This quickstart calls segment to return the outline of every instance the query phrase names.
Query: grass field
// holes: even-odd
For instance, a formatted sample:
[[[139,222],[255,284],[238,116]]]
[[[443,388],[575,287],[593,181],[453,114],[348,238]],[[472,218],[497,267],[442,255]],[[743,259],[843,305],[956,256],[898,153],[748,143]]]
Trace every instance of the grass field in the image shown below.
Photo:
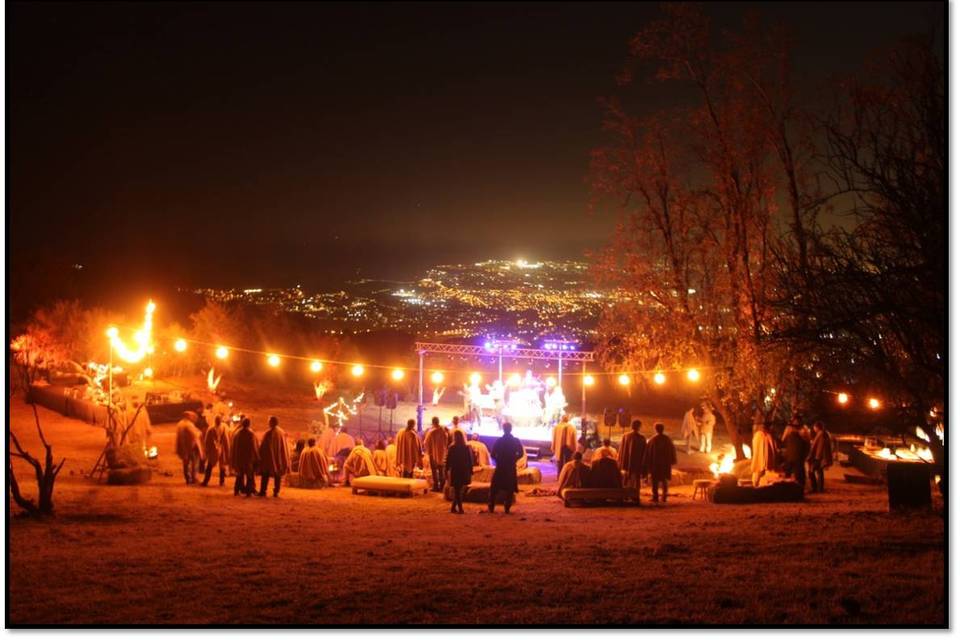
[[[56,493],[57,517],[41,522],[19,517],[9,518],[9,625],[73,624],[366,624],[591,624],[945,624],[943,508],[927,514],[888,514],[884,487],[844,484],[836,468],[828,476],[828,491],[801,504],[733,506],[692,501],[690,485],[673,487],[668,505],[633,508],[566,509],[556,498],[521,495],[514,514],[481,514],[477,504],[458,517],[438,495],[410,499],[355,496],[348,489],[300,490],[285,487],[279,499],[235,498],[229,488],[184,486],[173,451],[173,424],[154,427],[154,442],[160,448],[159,471],[149,485],[116,488],[91,482],[80,473],[90,469],[103,444],[103,430],[39,409],[55,455],[68,457]],[[18,397],[11,400],[11,425],[29,450],[40,451],[31,411]],[[36,490],[27,466],[18,460],[13,463],[27,495]]]

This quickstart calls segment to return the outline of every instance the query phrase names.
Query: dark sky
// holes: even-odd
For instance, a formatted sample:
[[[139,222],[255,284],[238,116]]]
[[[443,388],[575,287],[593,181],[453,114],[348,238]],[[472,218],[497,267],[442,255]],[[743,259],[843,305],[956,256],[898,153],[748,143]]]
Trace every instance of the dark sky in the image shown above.
[[[359,269],[363,275],[407,277],[430,263],[498,257],[578,257],[607,238],[611,222],[587,217],[585,176],[589,149],[601,142],[598,97],[615,92],[613,78],[625,59],[629,37],[658,11],[656,5],[625,3],[354,4],[262,3],[61,4],[46,2],[7,5],[8,269],[17,296],[35,276],[70,279],[68,264],[85,264],[83,279],[131,288],[177,284],[267,286],[299,283],[326,288]],[[796,30],[800,70],[814,78],[855,69],[871,51],[904,34],[924,30],[944,9],[908,3],[784,3],[759,7]],[[737,22],[745,4],[713,3],[707,9],[719,22]]]

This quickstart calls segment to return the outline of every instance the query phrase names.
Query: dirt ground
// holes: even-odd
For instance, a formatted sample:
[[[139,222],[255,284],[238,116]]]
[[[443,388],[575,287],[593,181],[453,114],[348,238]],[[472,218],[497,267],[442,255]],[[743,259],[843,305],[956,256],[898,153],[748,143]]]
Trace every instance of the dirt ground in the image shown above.
[[[9,625],[84,624],[552,624],[877,624],[944,625],[944,524],[941,505],[933,514],[888,514],[885,488],[844,483],[839,468],[830,470],[827,493],[811,496],[802,504],[734,506],[691,500],[691,486],[673,486],[668,505],[625,508],[564,508],[557,498],[521,495],[513,514],[481,514],[479,505],[469,505],[466,515],[453,515],[441,497],[385,498],[352,495],[348,489],[301,490],[284,487],[280,498],[234,498],[231,488],[184,486],[172,448],[174,425],[154,427],[160,470],[148,486],[116,487],[96,484],[84,477],[103,447],[103,430],[39,409],[43,425],[57,457],[68,457],[56,489],[57,516],[45,522],[9,517]],[[40,452],[31,410],[16,397],[11,400],[10,426],[32,452]],[[25,463],[13,461],[27,495],[36,489]],[[556,486],[552,472],[542,487]]]

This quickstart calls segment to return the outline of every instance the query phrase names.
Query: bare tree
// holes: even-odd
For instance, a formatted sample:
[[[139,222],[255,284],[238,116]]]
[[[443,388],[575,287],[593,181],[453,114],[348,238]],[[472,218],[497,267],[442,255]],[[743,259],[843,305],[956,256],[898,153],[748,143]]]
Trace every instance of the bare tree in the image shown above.
[[[12,496],[17,505],[21,507],[27,515],[36,517],[52,515],[54,511],[53,496],[55,481],[65,462],[65,457],[56,465],[53,461],[52,446],[47,442],[42,429],[36,406],[32,405],[36,425],[40,439],[45,449],[44,464],[23,449],[16,435],[10,430],[10,438],[16,451],[10,451],[10,456],[20,458],[27,461],[34,469],[39,493],[37,501],[24,497],[20,491],[20,487],[13,469],[12,461],[8,461],[8,474],[10,490]]]

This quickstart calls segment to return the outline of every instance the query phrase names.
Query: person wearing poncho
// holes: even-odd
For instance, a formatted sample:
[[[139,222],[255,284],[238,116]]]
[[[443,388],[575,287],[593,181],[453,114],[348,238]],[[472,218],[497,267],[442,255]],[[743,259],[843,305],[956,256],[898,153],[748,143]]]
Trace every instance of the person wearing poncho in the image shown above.
[[[479,440],[479,435],[474,433],[471,438],[467,443],[471,450],[474,461],[474,466],[491,466],[490,454],[488,449],[484,443]]]
[[[435,417],[432,420],[432,425],[425,435],[424,440],[424,448],[429,459],[433,484],[433,491],[438,492],[443,491],[445,462],[447,451],[451,442],[451,437],[448,431],[440,425],[439,418]]]
[[[646,438],[640,433],[641,425],[641,420],[634,420],[631,426],[632,430],[623,437],[618,456],[619,467],[624,476],[624,486],[639,489],[642,483],[643,471],[643,461],[646,444]]]
[[[663,501],[667,502],[668,484],[671,474],[671,467],[677,463],[676,450],[670,437],[664,434],[665,426],[661,423],[655,423],[656,434],[646,443],[643,466],[651,477],[652,486],[653,502],[659,502],[658,490],[662,485],[663,493]]]
[[[576,429],[573,425],[569,423],[569,414],[563,414],[561,421],[553,428],[552,443],[552,449],[557,465],[558,475],[564,467],[572,458],[577,449],[577,442]]]
[[[322,487],[331,485],[329,473],[329,461],[324,451],[318,446],[314,438],[309,438],[306,447],[301,454],[299,471],[301,486],[312,488]]]
[[[769,432],[762,416],[755,419],[754,432],[751,449],[751,467],[753,486],[760,487],[761,479],[765,476],[767,471],[774,471],[776,463],[776,445],[772,436]]]
[[[279,421],[275,416],[271,416],[268,423],[268,429],[264,434],[261,441],[259,455],[260,459],[259,470],[261,477],[259,496],[265,497],[270,478],[274,479],[273,497],[279,497],[282,476],[290,472],[290,457],[286,434],[279,426]]]
[[[562,499],[562,491],[567,488],[580,488],[590,486],[590,467],[582,462],[582,452],[574,452],[573,459],[565,464],[559,475],[558,482],[558,494]]]
[[[386,475],[390,477],[398,477],[400,474],[398,470],[397,457],[397,449],[394,437],[391,435],[385,448],[386,466]]]
[[[372,457],[377,471],[376,475],[385,476],[389,476],[390,474],[388,469],[389,465],[386,450],[386,443],[382,439],[377,442],[372,453]]]
[[[222,428],[220,416],[215,416],[213,425],[209,427],[203,435],[203,447],[205,463],[204,478],[200,485],[204,486],[208,486],[214,466],[219,463],[221,455],[221,430]],[[222,486],[225,480],[225,471],[221,465],[220,485]]]
[[[500,494],[504,494],[504,511],[509,514],[515,493],[519,492],[516,463],[524,454],[524,449],[519,439],[512,435],[512,424],[506,421],[502,426],[504,435],[497,440],[491,453],[496,465],[490,486],[488,508],[489,513],[494,513],[496,497]]]
[[[822,421],[815,421],[814,426],[814,434],[807,459],[809,465],[812,488],[812,492],[824,492],[824,470],[833,464],[832,445],[829,434],[825,429]]]
[[[349,486],[351,478],[378,475],[376,467],[370,450],[364,445],[362,440],[358,438],[356,446],[350,452],[344,462],[344,485]]]
[[[402,477],[407,478],[413,478],[413,472],[415,468],[422,466],[423,449],[418,435],[414,430],[416,423],[413,419],[408,420],[406,428],[398,434],[396,439],[397,459],[397,464],[402,471]]]
[[[612,445],[610,439],[604,439],[602,442],[602,446],[595,450],[591,458],[591,466],[595,466],[600,459],[610,459],[616,461],[618,457],[618,452]]]
[[[230,464],[236,475],[234,493],[235,497],[242,492],[248,497],[255,491],[255,476],[259,462],[259,443],[256,435],[250,427],[250,418],[243,418],[240,427],[234,435],[232,440]]]
[[[198,461],[202,465],[203,458],[202,454],[203,450],[200,433],[195,424],[198,417],[196,413],[187,410],[177,425],[175,449],[177,456],[182,460],[183,472],[186,484],[195,484]]]

